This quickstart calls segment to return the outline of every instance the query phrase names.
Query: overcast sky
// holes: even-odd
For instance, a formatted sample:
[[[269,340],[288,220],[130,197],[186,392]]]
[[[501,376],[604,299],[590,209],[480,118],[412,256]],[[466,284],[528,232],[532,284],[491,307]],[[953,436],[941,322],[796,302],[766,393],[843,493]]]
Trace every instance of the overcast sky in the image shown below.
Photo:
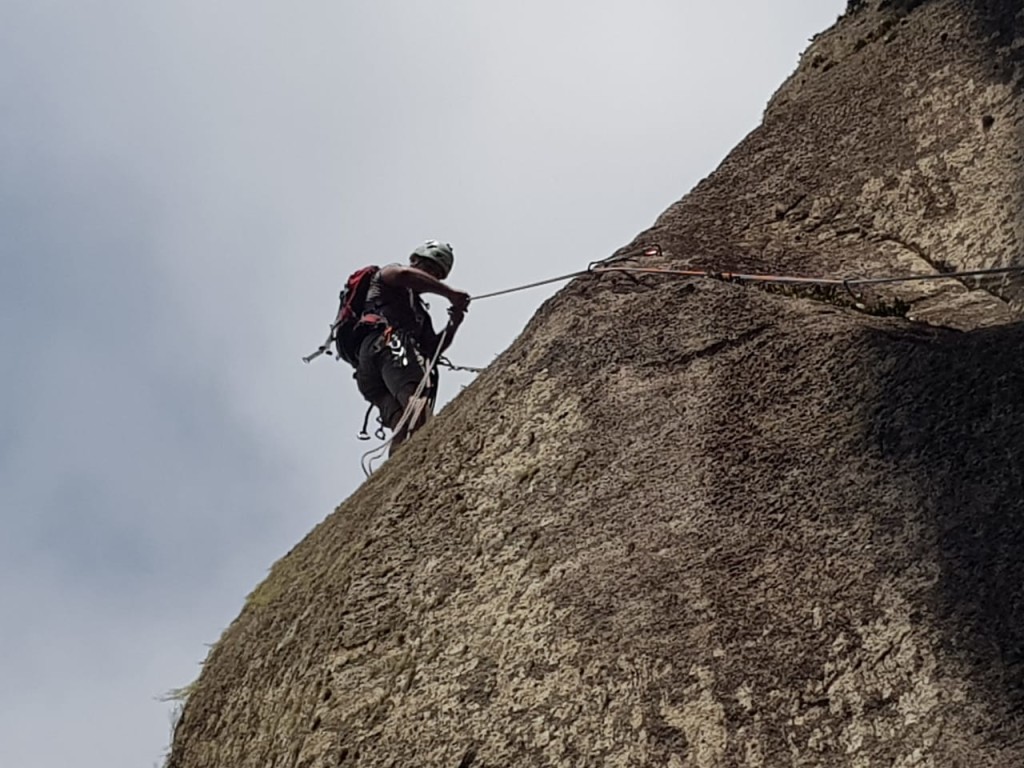
[[[726,4],[685,0],[523,0],[508,4],[471,0],[307,0],[298,4],[257,0],[0,0],[0,741],[0,767],[138,768],[161,764],[173,708],[158,697],[195,679],[207,651],[272,564],[361,483],[359,428],[364,408],[343,364],[324,358],[307,367],[299,359],[320,343],[332,318],[339,284],[357,266],[401,260],[427,237],[451,241],[457,254],[452,284],[477,294],[579,269],[626,243],[710,171],[759,120],[766,101],[794,67],[809,38],[835,21],[846,0],[737,0]],[[486,365],[516,336],[554,286],[474,305],[451,356],[458,364]],[[453,397],[470,375],[447,374],[441,399]]]

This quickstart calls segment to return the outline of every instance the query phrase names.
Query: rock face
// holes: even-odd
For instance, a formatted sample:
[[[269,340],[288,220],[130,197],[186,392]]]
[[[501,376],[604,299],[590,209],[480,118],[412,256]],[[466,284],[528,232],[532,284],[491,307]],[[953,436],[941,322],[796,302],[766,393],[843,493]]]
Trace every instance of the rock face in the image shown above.
[[[316,768],[358,766],[694,766],[1022,766],[1024,757],[1024,329],[1016,323],[1020,280],[939,281],[880,286],[854,302],[840,292],[768,290],[734,283],[609,275],[578,279],[544,306],[514,345],[390,462],[273,568],[211,653],[175,733],[169,768]],[[636,239],[663,249],[639,264],[839,276],[941,272],[1021,263],[1024,252],[1024,0],[864,1],[811,43],[796,72],[770,101],[764,121],[713,174]]]

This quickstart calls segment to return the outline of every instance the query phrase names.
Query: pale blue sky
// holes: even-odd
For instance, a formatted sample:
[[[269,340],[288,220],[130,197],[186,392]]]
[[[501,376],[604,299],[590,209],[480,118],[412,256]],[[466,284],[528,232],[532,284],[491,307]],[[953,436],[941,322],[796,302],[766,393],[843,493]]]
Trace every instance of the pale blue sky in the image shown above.
[[[846,5],[840,0],[590,2],[553,0],[498,4],[467,0],[270,3],[259,1],[7,0],[0,3],[0,335],[4,362],[0,394],[0,766],[135,768],[159,764],[168,739],[170,706],[156,698],[193,680],[206,653],[269,567],[358,485],[362,405],[342,363],[300,361],[324,336],[341,279],[363,263],[400,260],[424,238],[443,238],[456,247],[455,286],[479,293],[579,269],[627,242],[712,169],[757,122],[768,98],[794,67],[810,36],[833,22]],[[465,365],[485,365],[513,339],[552,287],[474,306],[451,357]],[[461,373],[444,378],[445,400],[471,379]]]

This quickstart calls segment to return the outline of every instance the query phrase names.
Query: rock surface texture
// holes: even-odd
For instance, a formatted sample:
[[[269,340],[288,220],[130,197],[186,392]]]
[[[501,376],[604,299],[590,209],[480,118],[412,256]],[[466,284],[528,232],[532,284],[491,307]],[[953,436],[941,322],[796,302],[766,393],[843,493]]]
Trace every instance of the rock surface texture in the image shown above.
[[[725,282],[603,275],[578,279],[543,307],[516,343],[379,472],[275,566],[213,649],[176,728],[169,768],[346,768],[350,766],[656,766],[696,768],[798,766],[975,768],[1024,766],[1024,326],[1019,324],[1020,280],[938,281],[881,286],[853,300],[842,292],[768,289]],[[633,264],[831,276],[923,274],[1024,263],[1024,2],[863,0],[814,41],[768,106],[762,123],[712,175],[635,239],[663,250]]]

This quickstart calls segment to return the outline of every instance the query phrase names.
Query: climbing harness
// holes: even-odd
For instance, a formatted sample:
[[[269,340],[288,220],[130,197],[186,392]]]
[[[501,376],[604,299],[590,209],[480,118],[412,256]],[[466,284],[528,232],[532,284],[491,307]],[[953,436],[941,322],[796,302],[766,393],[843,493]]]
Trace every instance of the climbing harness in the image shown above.
[[[379,446],[363,454],[361,458],[361,466],[367,478],[374,472],[374,464],[383,459],[397,435],[401,434],[407,425],[418,423],[423,413],[424,408],[432,408],[432,402],[428,404],[421,397],[429,382],[433,371],[438,363],[445,340],[449,332],[450,326],[446,326],[438,338],[437,350],[426,366],[423,377],[408,402],[399,421],[392,430],[392,435]],[[383,434],[383,426],[378,432]],[[364,433],[367,426],[364,420]]]

